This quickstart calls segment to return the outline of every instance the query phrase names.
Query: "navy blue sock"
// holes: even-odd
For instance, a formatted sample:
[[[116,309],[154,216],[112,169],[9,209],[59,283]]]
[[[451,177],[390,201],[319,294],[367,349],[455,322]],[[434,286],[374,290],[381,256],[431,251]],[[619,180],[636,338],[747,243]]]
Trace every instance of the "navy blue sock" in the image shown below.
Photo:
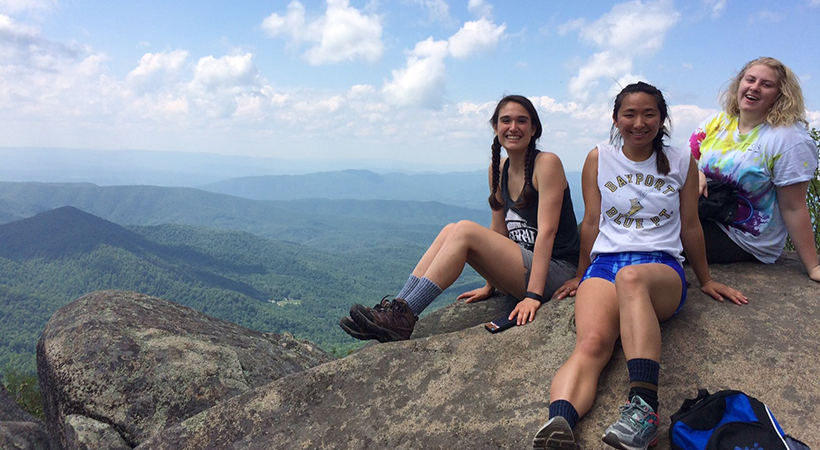
[[[549,419],[558,416],[564,417],[567,421],[570,427],[574,429],[580,418],[576,410],[572,404],[565,400],[557,400],[549,404]]]
[[[657,394],[659,379],[659,363],[649,359],[632,359],[626,362],[629,373],[630,389],[628,396],[628,401],[630,401],[635,394],[639,396],[658,414],[659,403]]]

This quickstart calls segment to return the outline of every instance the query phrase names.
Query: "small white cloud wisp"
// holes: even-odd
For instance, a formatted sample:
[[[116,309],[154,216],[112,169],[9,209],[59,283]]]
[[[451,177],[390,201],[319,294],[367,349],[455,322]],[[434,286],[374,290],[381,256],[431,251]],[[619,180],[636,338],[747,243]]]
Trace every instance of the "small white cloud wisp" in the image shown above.
[[[312,21],[307,22],[305,6],[295,0],[287,6],[286,14],[281,15],[274,13],[263,20],[261,27],[269,37],[286,36],[289,46],[298,47],[305,43],[311,46],[302,55],[310,65],[319,65],[361,60],[372,63],[382,57],[384,46],[381,39],[383,30],[380,17],[374,14],[368,15],[350,5],[349,0],[327,0],[327,7],[324,15]]]

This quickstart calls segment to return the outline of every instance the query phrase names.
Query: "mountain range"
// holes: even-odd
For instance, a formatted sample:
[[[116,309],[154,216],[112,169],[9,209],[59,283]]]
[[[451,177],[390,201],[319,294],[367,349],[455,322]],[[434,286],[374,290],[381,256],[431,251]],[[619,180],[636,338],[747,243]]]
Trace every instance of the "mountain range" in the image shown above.
[[[490,211],[457,207],[436,202],[338,200],[310,199],[283,201],[263,201],[207,192],[191,188],[174,188],[151,186],[98,186],[87,183],[16,183],[0,182],[0,219],[13,220],[62,206],[72,206],[121,225],[157,225],[170,223],[249,232],[266,238],[300,243],[318,248],[343,251],[384,246],[427,246],[444,224],[464,219],[488,225]]]

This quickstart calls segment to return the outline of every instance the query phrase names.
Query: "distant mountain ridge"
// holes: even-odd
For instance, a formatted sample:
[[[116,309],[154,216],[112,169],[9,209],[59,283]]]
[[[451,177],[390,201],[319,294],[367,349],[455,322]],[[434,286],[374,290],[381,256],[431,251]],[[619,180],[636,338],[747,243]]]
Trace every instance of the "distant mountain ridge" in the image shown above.
[[[230,178],[258,175],[302,174],[323,171],[330,171],[353,167],[380,172],[419,172],[431,170],[457,171],[478,168],[454,165],[446,166],[385,160],[328,160],[294,160],[265,157],[256,157],[195,152],[134,150],[128,149],[105,150],[27,147],[13,148],[0,146],[0,180],[18,182],[32,181],[43,182],[89,182],[102,185],[123,185],[146,184],[162,186],[193,187]]]
[[[480,171],[409,175],[396,173],[380,174],[365,170],[344,170],[331,172],[323,172],[301,175],[254,176],[229,179],[201,186],[202,190],[259,200],[284,200],[314,198],[372,200],[376,199],[387,200],[432,201],[473,208],[485,208],[487,204],[488,186],[486,170]]]
[[[229,179],[201,186],[202,190],[258,200],[281,200],[314,198],[371,200],[375,199],[421,201],[435,201],[456,206],[487,210],[488,206],[487,198],[489,194],[487,170],[463,172],[413,174],[390,173],[384,175],[365,170],[344,170],[298,175],[253,176]],[[578,222],[582,218],[584,209],[579,172],[567,172],[567,178]]]
[[[440,203],[384,200],[343,200],[309,199],[285,201],[260,201],[188,188],[174,188],[151,186],[98,186],[87,183],[20,183],[0,182],[0,218],[6,217],[12,220],[63,206],[72,206],[121,225],[157,225],[171,223],[249,232],[267,238],[301,243],[312,247],[340,250],[385,246],[428,245],[444,224],[464,219],[488,225],[490,217],[489,211],[459,207]]]

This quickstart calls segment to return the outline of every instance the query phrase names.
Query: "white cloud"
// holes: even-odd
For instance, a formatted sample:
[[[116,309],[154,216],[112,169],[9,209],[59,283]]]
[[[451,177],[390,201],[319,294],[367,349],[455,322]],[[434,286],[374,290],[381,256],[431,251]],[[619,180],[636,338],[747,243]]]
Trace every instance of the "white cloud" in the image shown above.
[[[202,111],[207,117],[222,118],[233,116],[239,112],[243,116],[250,116],[252,112],[258,111],[252,107],[257,101],[261,104],[269,99],[272,89],[266,86],[253,62],[253,56],[250,52],[240,55],[230,55],[217,58],[210,56],[200,58],[195,68],[193,80],[187,84],[184,94],[191,98],[198,111]],[[256,101],[253,97],[260,97]]]
[[[449,7],[445,0],[412,0],[412,2],[419,5],[426,10],[430,21],[437,21],[445,23],[450,22]]]
[[[497,26],[483,17],[477,21],[466,22],[456,34],[450,37],[448,41],[450,54],[454,57],[460,59],[469,57],[476,53],[488,51],[493,49],[497,46],[499,39],[503,36],[506,25],[502,24]]]
[[[760,22],[766,22],[777,23],[782,22],[785,18],[784,14],[776,12],[769,10],[762,10],[749,17],[749,23],[752,24]]]
[[[468,9],[471,13],[480,18],[484,18],[492,20],[492,12],[493,8],[491,4],[488,3],[484,0],[469,0],[468,5]]]
[[[185,64],[189,55],[187,51],[181,50],[175,50],[170,52],[148,53],[143,55],[137,67],[130,72],[126,79],[133,88],[140,90],[150,90],[159,88],[178,79],[180,71]]]
[[[57,5],[57,0],[0,0],[0,13],[10,13],[33,12],[48,12],[53,10]]]
[[[378,60],[382,55],[383,51],[381,19],[376,14],[366,15],[349,4],[349,0],[327,0],[326,14],[309,23],[306,20],[305,7],[298,1],[294,0],[288,5],[286,14],[282,16],[274,13],[264,19],[261,27],[270,37],[287,36],[291,45],[297,46],[303,43],[313,44],[302,56],[312,65],[319,65],[346,61],[363,60],[371,62]]]
[[[0,35],[3,39],[4,46],[17,39],[24,39],[28,40],[35,39],[39,32],[35,27],[19,24],[9,16],[0,14]]]
[[[630,72],[636,57],[645,58],[653,55],[662,47],[668,30],[678,22],[680,15],[673,7],[671,0],[642,1],[637,0],[615,5],[611,11],[592,23],[573,21],[564,29],[579,28],[581,39],[601,49],[580,67],[578,74],[570,81],[570,92],[579,99],[587,99],[591,89],[597,86],[601,77],[617,79]]]
[[[289,3],[287,7],[287,12],[284,16],[280,16],[275,13],[263,20],[261,27],[270,37],[277,37],[281,35],[286,35],[292,40],[297,42],[308,41],[312,39],[307,33],[308,29],[305,18],[305,7],[298,1],[294,0]]]
[[[570,92],[575,96],[581,99],[586,100],[589,96],[590,90],[598,86],[599,82],[598,80],[603,77],[615,79],[632,70],[633,66],[632,59],[623,56],[613,51],[604,51],[595,54],[580,68],[578,74],[570,80]]]
[[[355,85],[350,88],[347,94],[349,98],[368,98],[372,96],[377,93],[377,89],[373,86],[368,84],[364,84],[362,85]]]
[[[729,0],[703,0],[703,2],[710,11],[711,18],[719,18],[723,14],[726,9],[727,4]]]
[[[110,79],[104,77],[106,55],[99,53],[94,53],[90,47],[71,42],[65,43],[49,40],[42,37],[39,30],[35,27],[19,23],[7,16],[0,14],[0,113],[7,119],[16,119],[31,115],[47,119],[54,116],[75,117],[88,108],[107,109],[106,94],[112,91]]]
[[[448,53],[448,45],[446,41],[435,41],[431,37],[426,40],[418,43],[408,56],[406,66],[402,69],[392,71],[393,78],[392,82],[386,82],[382,90],[386,100],[391,103],[406,106],[416,106],[435,107],[440,106],[443,101],[444,87],[446,76],[446,71],[444,60]]]
[[[52,70],[52,64],[57,61],[72,60],[76,61],[90,53],[90,48],[73,42],[63,43],[49,40],[41,37],[39,28],[19,23],[8,16],[0,15],[0,59],[0,64],[18,64],[33,70]]]
[[[806,117],[809,124],[809,129],[814,128],[820,130],[820,111],[808,110]]]
[[[253,56],[250,52],[243,55],[229,56],[225,56],[218,58],[211,56],[204,57],[199,60],[196,67],[193,83],[211,87],[218,86],[230,86],[250,84],[258,74],[258,70],[252,61]]]
[[[717,109],[704,108],[694,105],[687,105],[673,105],[669,107],[672,124],[672,135],[671,144],[680,148],[688,149],[690,136],[704,119],[717,112]]]
[[[581,30],[580,34],[582,39],[595,44],[599,47],[624,52],[640,53],[655,52],[661,48],[667,32],[678,21],[680,14],[674,10],[671,0],[658,0],[653,2],[636,0],[631,2],[617,4],[611,11]]]
[[[560,35],[564,35],[570,32],[582,29],[587,24],[586,20],[582,18],[577,18],[579,19],[574,19],[558,26],[558,31]]]

